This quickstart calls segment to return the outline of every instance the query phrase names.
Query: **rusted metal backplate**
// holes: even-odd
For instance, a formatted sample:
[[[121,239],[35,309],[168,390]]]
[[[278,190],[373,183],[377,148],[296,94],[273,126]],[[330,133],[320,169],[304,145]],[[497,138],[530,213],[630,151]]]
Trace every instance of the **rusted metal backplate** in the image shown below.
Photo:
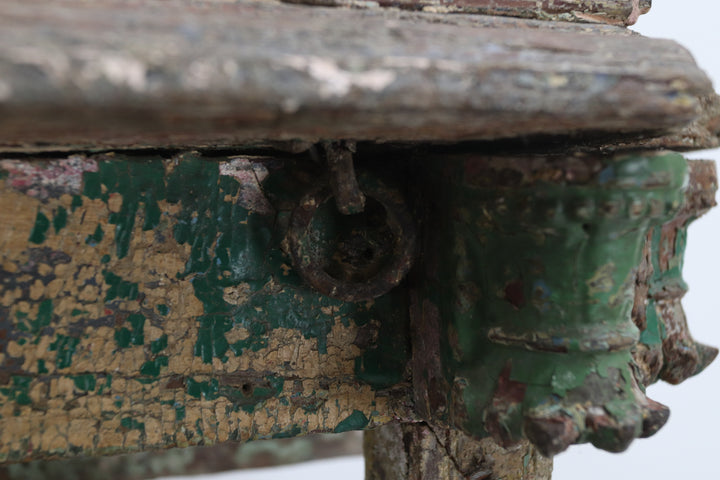
[[[209,159],[191,153],[167,157],[75,156],[50,160],[0,159],[0,384],[0,462],[76,454],[91,455],[170,447],[361,429],[402,417],[408,394],[405,367],[409,353],[405,295],[401,287],[375,301],[349,303],[325,297],[309,289],[296,274],[281,247],[291,212],[301,196],[323,176],[309,159],[226,157]]]
[[[238,145],[244,141],[342,139],[447,141],[525,137],[529,135],[599,135],[612,138],[642,132],[653,135],[681,129],[700,115],[700,98],[713,94],[711,84],[686,50],[671,41],[644,38],[617,27],[464,15],[446,15],[377,9],[369,10],[312,7],[263,2],[124,2],[119,0],[47,2],[11,0],[0,3],[0,146],[9,149]]]
[[[631,25],[635,23],[640,15],[650,11],[651,0],[556,0],[552,1],[522,0],[377,0],[377,4],[386,7],[396,7],[406,9],[448,13],[474,13],[551,20]],[[367,8],[374,3],[363,0],[285,0],[290,2],[313,5],[321,5],[354,6]]]

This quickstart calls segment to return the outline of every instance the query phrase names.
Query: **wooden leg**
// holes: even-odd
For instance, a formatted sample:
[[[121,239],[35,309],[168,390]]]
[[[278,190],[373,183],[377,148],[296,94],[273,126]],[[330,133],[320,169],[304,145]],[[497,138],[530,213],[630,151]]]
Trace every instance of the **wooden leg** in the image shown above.
[[[435,426],[425,423],[409,424],[391,424],[366,431],[364,441],[366,480],[477,480],[501,478],[505,480],[550,480],[552,470],[552,460],[544,457],[526,440],[509,449],[502,448],[489,438],[478,441],[457,430]]]

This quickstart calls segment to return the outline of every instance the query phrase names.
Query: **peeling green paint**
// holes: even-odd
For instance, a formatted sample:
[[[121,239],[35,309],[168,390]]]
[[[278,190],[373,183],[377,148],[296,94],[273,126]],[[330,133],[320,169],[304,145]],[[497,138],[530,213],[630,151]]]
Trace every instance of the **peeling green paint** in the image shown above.
[[[635,289],[635,276],[648,230],[672,218],[682,203],[687,167],[683,158],[675,153],[601,160],[609,165],[583,182],[545,180],[540,172],[535,179],[527,172],[567,168],[543,163],[545,158],[524,165],[523,159],[494,160],[470,159],[454,163],[446,159],[439,161],[433,180],[445,176],[447,189],[432,200],[443,206],[431,223],[441,245],[452,246],[438,251],[438,272],[432,277],[425,293],[430,305],[422,305],[427,316],[433,304],[439,307],[438,320],[445,342],[439,346],[444,380],[449,397],[441,402],[431,396],[428,403],[448,406],[438,408],[435,414],[477,436],[491,435],[500,443],[518,440],[536,425],[542,430],[544,418],[570,418],[578,435],[562,441],[588,443],[614,451],[625,448],[635,432],[624,432],[615,427],[592,429],[584,422],[589,404],[607,409],[611,425],[632,424],[640,428],[643,397],[633,378],[631,351],[641,334],[630,319]],[[535,443],[551,455],[558,451],[539,440]],[[415,376],[428,375],[420,370]]]
[[[165,191],[163,179],[165,171],[162,162],[157,158],[151,158],[140,161],[118,161],[112,160],[98,162],[98,172],[84,172],[84,195],[92,199],[101,199],[107,202],[111,194],[116,193],[122,195],[122,204],[119,212],[110,214],[109,222],[116,225],[115,240],[117,257],[122,258],[127,255],[131,237],[137,214],[142,203],[144,216],[143,229],[148,231],[158,225],[160,215],[160,211],[157,201],[165,198]]]
[[[110,374],[106,374],[105,383],[101,385],[100,386],[97,392],[99,394],[97,395],[102,395],[106,390],[110,390],[112,386],[112,377]]]
[[[56,211],[53,220],[53,226],[56,234],[57,233],[66,226],[67,222],[67,211],[64,207],[60,206]]]
[[[58,208],[58,203],[47,203],[46,209],[55,213],[45,227],[40,213],[37,241],[47,241],[51,224],[58,235],[49,238],[54,242],[78,229],[79,216],[86,210],[107,211],[115,232],[108,230],[108,219],[86,215],[82,233],[72,237],[94,262],[99,258],[102,278],[99,286],[91,268],[74,277],[78,288],[99,287],[99,305],[85,299],[60,305],[42,297],[30,303],[34,313],[16,312],[18,343],[30,342],[44,335],[53,335],[45,361],[37,361],[37,375],[43,379],[49,372],[71,382],[74,397],[105,395],[110,404],[102,407],[123,412],[122,428],[142,430],[142,417],[133,422],[128,410],[136,400],[130,395],[111,395],[112,377],[105,372],[87,372],[87,359],[98,354],[92,328],[112,328],[109,354],[131,359],[135,372],[119,374],[124,381],[141,382],[148,391],[182,376],[187,399],[217,400],[220,396],[229,399],[228,412],[261,412],[277,401],[283,409],[297,407],[323,418],[330,389],[322,384],[317,391],[302,392],[301,398],[292,398],[285,373],[270,369],[247,373],[202,375],[192,370],[187,373],[168,372],[170,338],[174,352],[176,337],[154,333],[171,314],[174,321],[179,312],[156,300],[176,298],[147,295],[152,283],[135,282],[126,269],[132,256],[130,236],[141,227],[154,230],[152,235],[144,235],[143,241],[164,243],[176,241],[184,246],[171,245],[172,256],[186,248],[191,254],[172,286],[188,281],[204,312],[193,319],[198,333],[193,352],[198,362],[223,362],[251,351],[262,352],[280,328],[305,338],[321,357],[328,354],[330,332],[339,330],[343,342],[349,342],[348,328],[362,327],[356,344],[363,357],[352,380],[367,396],[369,384],[373,389],[388,388],[405,378],[408,357],[406,299],[402,288],[376,301],[353,304],[327,298],[310,289],[295,273],[281,247],[291,211],[317,177],[313,164],[299,161],[277,162],[267,167],[274,170],[260,192],[271,207],[255,212],[242,198],[242,182],[235,177],[221,174],[217,158],[206,160],[192,153],[171,161],[167,159],[135,159],[117,155],[98,160],[98,172],[85,171],[83,178],[84,195],[73,196],[71,207]],[[307,425],[285,425],[261,435],[269,437],[295,436],[308,430]],[[357,411],[344,420],[340,428],[363,428],[369,424],[368,415]],[[52,243],[32,253],[52,268],[57,265],[42,258],[50,248],[62,264],[64,251]],[[173,404],[176,420],[181,423],[191,415],[184,403]],[[190,424],[188,433],[198,442],[204,433]],[[320,429],[333,429],[336,419],[331,425],[318,424]],[[43,274],[43,284],[56,280]],[[64,288],[76,287],[66,277]],[[107,209],[98,208],[98,201],[107,203]],[[238,342],[237,329],[244,330]],[[236,430],[235,438],[246,437]],[[341,380],[330,378],[332,386]],[[83,324],[93,327],[82,331]],[[99,318],[90,318],[97,310]]]
[[[214,315],[208,315],[199,318],[198,339],[195,346],[194,354],[202,359],[206,363],[211,363],[213,357],[223,358],[229,347],[225,334],[231,330],[232,326],[232,322],[230,318],[224,316]]]
[[[345,418],[344,420],[340,421],[334,430],[334,433],[339,433],[354,430],[361,430],[365,428],[369,422],[369,420],[364,413],[358,410],[354,410],[352,414]]]
[[[629,378],[627,351],[606,353],[607,337],[595,345],[577,334],[583,316],[608,312],[612,328],[632,278],[626,269],[634,250],[609,263],[582,257],[593,249],[607,255],[611,246],[624,245],[625,230],[608,235],[607,226],[578,220],[595,207],[546,196],[524,204],[521,199],[503,197],[504,205],[494,204],[474,192],[459,191],[452,221],[462,224],[452,255],[484,260],[493,241],[484,234],[496,228],[516,251],[514,258],[491,259],[482,270],[461,262],[440,263],[440,277],[456,283],[431,290],[428,297],[443,308],[444,338],[449,339],[441,352],[451,386],[441,385],[433,391],[457,395],[458,402],[447,410],[476,415],[486,408],[500,379],[528,385],[521,403],[512,406],[502,419],[509,432],[516,432],[525,415],[537,406],[549,405],[573,413],[566,401],[591,381],[605,381],[622,400],[602,399],[612,416],[631,418]],[[362,352],[355,362],[354,381],[364,382],[376,390],[394,387],[407,378],[406,365],[409,357],[407,305],[409,301],[402,288],[372,302],[349,304],[328,299],[307,288],[288,265],[280,247],[290,210],[305,189],[292,178],[296,170],[316,181],[311,167],[282,162],[262,186],[262,192],[276,211],[269,213],[251,211],[238,200],[239,180],[219,174],[217,162],[188,153],[172,163],[158,159],[135,160],[119,156],[99,161],[100,172],[87,172],[91,180],[84,182],[87,194],[106,202],[123,197],[121,210],[110,215],[118,239],[114,253],[118,258],[133,256],[129,246],[133,228],[153,229],[158,242],[165,242],[168,234],[192,252],[178,278],[191,282],[194,293],[201,302],[204,313],[194,319],[199,333],[193,353],[208,364],[266,348],[273,330],[287,327],[316,342],[321,357],[328,352],[328,334],[336,324],[361,326],[354,343]],[[317,413],[327,402],[327,391],[304,392],[296,398],[288,392],[294,380],[262,371],[241,373],[247,380],[217,373],[210,378],[193,371],[194,378],[183,378],[189,397],[211,400],[226,396],[231,402],[226,411],[264,412],[273,397],[282,405],[296,405],[308,414]],[[156,382],[168,363],[166,334],[145,344],[145,320],[157,327],[165,320],[152,313],[153,303],[138,291],[152,287],[127,281],[108,270],[104,272],[107,301],[146,299],[137,306],[147,316],[120,311],[120,301],[106,307],[103,325],[116,325],[115,340],[119,348],[142,347],[121,354],[136,354],[143,382]],[[572,327],[540,339],[559,351],[520,351],[519,346],[529,338],[520,336],[536,319],[551,317]],[[54,334],[52,300],[35,301],[40,310],[35,320],[17,311],[19,344],[32,334]],[[506,214],[520,204],[547,221],[542,228],[514,233]],[[57,353],[56,368],[69,367],[79,339],[69,336],[79,333],[71,328],[67,336],[59,334],[49,348]],[[81,393],[97,389],[98,395],[111,385],[111,377],[64,373]],[[337,425],[337,431],[368,427],[370,418],[381,413],[356,410]],[[518,320],[513,336],[489,335],[493,319],[504,316]],[[621,163],[601,170],[599,184],[609,189],[626,175]],[[279,437],[296,435],[307,430],[301,425],[282,426],[269,435]],[[584,291],[583,305],[565,295],[563,280]],[[660,328],[642,333],[642,339],[656,343],[666,334]],[[241,327],[250,336],[237,342],[228,342],[228,334]],[[116,408],[130,407],[135,400],[129,393],[127,397],[114,397]],[[558,253],[569,250],[579,238],[583,246],[576,258]],[[612,210],[623,203],[609,195],[598,197]],[[96,244],[103,240],[103,219],[89,239]],[[185,405],[174,403],[175,417],[179,423],[186,418]],[[583,267],[562,279],[559,274],[571,262]],[[124,417],[123,428],[143,430],[143,424]],[[606,237],[608,247],[584,240],[597,235]],[[161,215],[158,200],[165,200],[175,207]],[[497,359],[478,369],[469,367],[485,357]],[[165,303],[153,307],[163,317],[171,312]],[[204,435],[200,423],[196,423],[197,432],[188,431],[187,437]],[[547,264],[540,264],[537,252],[549,253]],[[82,205],[82,197],[75,196],[71,211]],[[44,362],[37,361],[38,373],[48,373]],[[234,297],[226,292],[240,285],[244,288]],[[86,310],[73,309],[71,316],[87,316]],[[491,305],[490,312],[476,307],[484,302]],[[52,224],[58,233],[58,213],[57,209]],[[111,263],[112,255],[103,255],[101,263]],[[562,215],[570,217],[571,226],[563,225]],[[496,282],[479,277],[496,274]],[[577,185],[567,189],[574,194],[580,189]],[[630,330],[617,329],[622,334],[635,334]],[[592,440],[585,432],[578,440]],[[445,288],[455,294],[444,298]],[[411,281],[414,288],[422,274]],[[234,438],[242,437],[236,428]]]
[[[23,406],[32,404],[29,394],[30,385],[33,379],[32,377],[26,376],[11,376],[11,387],[0,388],[0,392],[18,405]]]
[[[717,187],[711,180],[714,174],[708,171],[704,161],[691,161],[691,179],[685,204],[679,214],[669,222],[652,230],[648,240],[650,267],[647,271],[649,278],[642,279],[648,290],[644,315],[638,314],[639,326],[644,327],[640,340],[645,348],[639,349],[640,361],[643,367],[643,383],[649,384],[661,379],[673,384],[677,384],[702,371],[717,356],[717,350],[694,340],[687,327],[684,311],[680,302],[688,288],[682,276],[688,226],[709,207]]]
[[[127,255],[136,218],[141,220],[143,230],[163,228],[159,200],[181,206],[174,219],[173,236],[178,243],[190,245],[190,256],[180,277],[191,281],[196,296],[202,303],[205,314],[197,318],[199,335],[193,353],[208,364],[216,357],[225,363],[231,355],[241,355],[245,351],[257,351],[266,347],[269,333],[278,327],[299,330],[306,338],[317,339],[318,352],[327,354],[327,336],[337,320],[347,325],[351,318],[359,325],[371,319],[381,325],[407,324],[402,298],[395,298],[386,305],[369,307],[345,303],[322,296],[307,288],[293,270],[287,268],[288,260],[282,252],[283,228],[293,207],[311,184],[298,183],[299,178],[312,178],[317,175],[297,172],[315,168],[309,163],[289,162],[274,170],[263,186],[268,202],[285,207],[274,213],[251,211],[235,199],[242,186],[236,178],[221,174],[217,161],[204,159],[196,153],[187,153],[178,157],[168,169],[166,160],[155,157],[134,158],[115,155],[99,159],[97,172],[86,171],[83,175],[83,195],[106,202],[119,195],[122,199],[120,209],[109,214],[109,223],[116,225],[114,241],[118,259]],[[403,376],[409,350],[383,347],[369,351],[358,367],[365,380],[377,386],[388,386]],[[103,274],[107,288],[105,298],[108,302],[117,299],[137,300],[139,286],[107,270]],[[121,348],[140,344],[131,329],[122,326],[116,333],[116,343]],[[247,284],[246,298],[237,304],[227,302],[225,289]],[[235,328],[246,328],[252,335],[242,340],[229,343],[225,335]],[[99,226],[87,239],[92,246],[103,240],[103,229]],[[166,304],[155,307],[162,316],[170,313]],[[73,197],[73,209],[82,205],[82,197]],[[103,256],[102,263],[108,263],[111,257]],[[382,335],[382,341],[396,334]]]
[[[144,329],[145,317],[141,314],[136,313],[128,316],[127,321],[130,323],[132,331],[130,342],[134,345],[143,345],[144,341]]]
[[[37,316],[34,320],[28,320],[27,315],[22,312],[18,312],[16,316],[19,320],[23,319],[23,323],[18,323],[17,326],[22,331],[28,332],[37,337],[42,334],[46,327],[51,325],[53,314],[53,303],[51,299],[46,299],[41,302],[40,303]]]
[[[656,308],[656,302],[652,299],[648,299],[648,303],[646,309],[646,328],[642,332],[640,338],[640,342],[649,346],[660,346],[665,336],[663,325],[658,316]]]
[[[353,318],[360,325],[366,325],[374,316],[379,325],[379,329],[376,341],[367,346],[363,354],[355,359],[355,373],[358,379],[364,381],[378,389],[387,388],[402,381],[406,377],[405,366],[410,356],[410,346],[407,333],[409,329],[409,320],[407,314],[407,298],[399,293],[395,295],[386,295],[376,299],[372,310],[359,309]]]
[[[128,348],[131,343],[131,333],[129,329],[123,327],[115,332],[114,337],[118,348]]]
[[[48,218],[42,212],[38,211],[36,217],[35,223],[31,232],[29,239],[30,242],[38,244],[42,244],[46,239],[46,235],[48,230],[50,226],[50,222]]]
[[[96,389],[96,379],[95,375],[89,374],[84,375],[74,376],[72,378],[74,382],[75,386],[78,390],[88,392]]]
[[[72,357],[79,342],[78,338],[68,336],[61,334],[57,334],[55,342],[51,343],[49,347],[50,351],[56,351],[56,368],[61,369],[66,368],[70,366],[72,362]]]
[[[187,393],[196,398],[202,398],[208,400],[213,400],[219,397],[219,384],[217,379],[211,379],[208,381],[197,381],[192,378],[187,378]]]
[[[279,432],[273,434],[271,438],[275,439],[292,438],[301,435],[302,431],[297,425],[292,425],[287,428],[287,430]]]
[[[141,366],[140,370],[140,374],[146,376],[155,377],[159,376],[161,368],[168,366],[168,356],[159,356],[151,361],[146,362]]]
[[[131,300],[135,300],[138,295],[138,287],[137,283],[127,282],[120,277],[109,271],[103,271],[103,276],[106,284],[108,284],[109,288],[106,293],[105,302],[110,301],[116,298],[125,298]]]
[[[276,397],[282,393],[285,380],[281,377],[270,376],[266,376],[265,379],[268,383],[268,387],[257,386],[253,389],[252,393],[252,397],[259,398],[263,398]]]
[[[233,405],[232,410],[241,409],[246,412],[251,413],[266,400],[270,398],[277,398],[282,395],[285,379],[281,377],[268,376],[263,379],[249,379],[241,385],[235,384],[231,385],[222,383],[214,378],[202,381],[191,378],[186,379],[186,390],[189,395],[207,400],[213,400],[222,396],[228,399]]]
[[[37,362],[37,366],[38,374],[45,374],[49,372],[45,364],[45,360],[43,359],[38,359]]]
[[[80,195],[74,195],[72,196],[71,207],[71,212],[73,212],[78,208],[82,206],[83,204],[82,196]]]
[[[93,234],[88,235],[85,240],[85,243],[91,246],[95,246],[101,242],[104,236],[104,232],[101,225],[98,224]]]
[[[141,314],[135,313],[129,315],[126,320],[130,324],[130,328],[123,327],[116,331],[114,337],[119,348],[127,348],[133,345],[144,345],[144,325],[146,318]]]
[[[151,341],[150,345],[151,353],[156,354],[160,352],[166,348],[168,343],[168,335],[164,334],[156,340]]]
[[[186,413],[185,406],[178,404],[177,403],[174,407],[175,409],[176,421],[181,421],[185,419]]]
[[[129,430],[139,430],[143,432],[145,431],[145,426],[144,422],[137,421],[131,417],[122,418],[120,422],[122,427]]]

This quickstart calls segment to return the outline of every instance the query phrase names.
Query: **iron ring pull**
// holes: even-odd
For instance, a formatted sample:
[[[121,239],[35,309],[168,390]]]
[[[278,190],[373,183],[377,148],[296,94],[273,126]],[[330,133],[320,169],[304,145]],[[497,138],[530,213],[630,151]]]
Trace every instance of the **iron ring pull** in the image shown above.
[[[416,235],[414,223],[399,192],[386,186],[378,180],[364,174],[358,176],[358,184],[366,200],[364,207],[366,215],[372,202],[376,202],[384,209],[386,230],[393,237],[388,243],[388,252],[379,259],[383,263],[377,266],[373,274],[366,278],[343,279],[328,272],[329,259],[338,252],[327,252],[318,241],[319,233],[313,225],[313,221],[319,209],[335,196],[331,188],[325,187],[310,193],[303,197],[291,217],[287,236],[289,253],[294,266],[305,281],[319,292],[329,297],[348,302],[367,301],[385,294],[400,283],[411,267],[415,253]]]

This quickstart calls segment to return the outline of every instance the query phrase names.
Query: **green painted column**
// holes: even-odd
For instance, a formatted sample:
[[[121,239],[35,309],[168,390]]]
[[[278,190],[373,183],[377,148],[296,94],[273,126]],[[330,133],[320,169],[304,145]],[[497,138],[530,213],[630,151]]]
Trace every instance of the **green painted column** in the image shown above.
[[[623,451],[634,438],[652,434],[667,420],[668,409],[645,397],[631,354],[641,336],[631,317],[638,266],[648,230],[671,219],[681,208],[687,183],[687,164],[679,154],[662,153],[610,158],[588,157],[543,157],[507,158],[472,156],[438,162],[432,180],[442,191],[435,215],[429,223],[429,242],[436,242],[435,256],[426,261],[427,282],[411,310],[414,339],[414,378],[417,403],[424,414],[450,424],[476,436],[489,435],[506,447],[528,437],[546,456],[558,453],[573,443],[589,442],[609,451]],[[424,353],[439,360],[417,360]]]

